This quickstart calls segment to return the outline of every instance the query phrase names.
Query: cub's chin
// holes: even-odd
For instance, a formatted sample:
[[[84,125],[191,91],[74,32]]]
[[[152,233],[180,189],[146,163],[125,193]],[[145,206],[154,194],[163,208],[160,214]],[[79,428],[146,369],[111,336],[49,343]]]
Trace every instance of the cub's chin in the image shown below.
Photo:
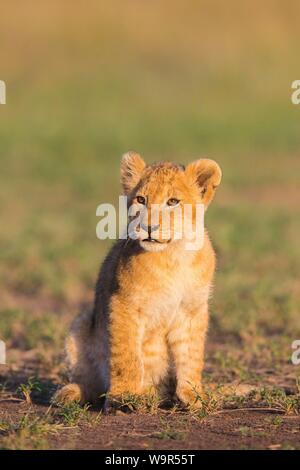
[[[162,251],[166,249],[168,245],[171,240],[163,242],[156,241],[152,239],[148,239],[144,240],[139,240],[139,243],[142,248],[146,251],[151,252],[158,252]]]

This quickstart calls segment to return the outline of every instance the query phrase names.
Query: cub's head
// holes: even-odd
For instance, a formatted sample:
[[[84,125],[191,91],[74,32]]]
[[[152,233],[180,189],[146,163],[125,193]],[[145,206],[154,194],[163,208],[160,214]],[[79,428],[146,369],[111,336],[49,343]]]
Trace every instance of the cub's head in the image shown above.
[[[187,236],[186,230],[191,232],[195,229],[196,209],[198,205],[205,211],[213,198],[215,191],[221,180],[221,169],[215,161],[208,159],[200,159],[191,163],[187,167],[169,162],[162,162],[151,165],[147,165],[138,153],[132,151],[123,155],[121,163],[121,180],[124,193],[128,197],[129,215],[129,221],[128,232],[130,237],[136,239],[142,248],[148,251],[161,251],[171,244]],[[192,240],[192,234],[188,238]]]

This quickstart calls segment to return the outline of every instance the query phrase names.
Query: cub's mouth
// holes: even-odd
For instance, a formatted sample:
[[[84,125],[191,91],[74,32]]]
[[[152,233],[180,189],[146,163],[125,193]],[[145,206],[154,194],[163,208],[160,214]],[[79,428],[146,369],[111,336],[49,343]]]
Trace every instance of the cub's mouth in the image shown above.
[[[146,238],[141,240],[142,242],[151,243],[165,244],[170,242],[172,240],[170,239],[165,241],[161,241],[157,239],[151,238],[150,236]]]

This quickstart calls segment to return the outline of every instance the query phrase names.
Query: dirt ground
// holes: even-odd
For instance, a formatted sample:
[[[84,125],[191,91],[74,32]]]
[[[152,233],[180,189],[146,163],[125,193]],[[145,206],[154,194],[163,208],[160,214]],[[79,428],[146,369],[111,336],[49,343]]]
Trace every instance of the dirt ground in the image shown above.
[[[49,437],[49,449],[56,449],[147,449],[184,449],[296,449],[300,448],[300,416],[282,416],[278,414],[262,411],[254,411],[232,410],[234,411],[214,415],[200,421],[186,414],[179,413],[175,414],[142,415],[133,413],[114,416],[102,416],[100,424],[93,426],[82,424],[70,429],[66,429]],[[0,404],[0,411],[2,415],[8,413],[17,420],[24,411],[43,414],[46,409],[43,405],[28,406],[20,403],[8,402]],[[164,430],[164,419],[171,429],[177,429],[172,433]],[[282,420],[279,430],[276,424],[276,419]],[[91,411],[93,415],[98,411]]]
[[[53,373],[44,373],[36,361],[28,361],[22,370],[18,369],[7,371],[2,365],[0,371],[0,381],[2,388],[0,395],[0,448],[5,449],[137,449],[195,449],[300,449],[300,430],[299,399],[293,378],[294,369],[285,368],[278,376],[275,371],[257,368],[257,373],[265,376],[264,389],[259,380],[252,380],[252,384],[241,381],[230,381],[230,377],[213,370],[215,365],[211,360],[207,362],[205,374],[206,389],[213,392],[201,412],[187,412],[179,408],[163,409],[152,404],[152,408],[136,408],[131,405],[105,412],[98,409],[88,408],[58,409],[51,406],[51,397],[58,385],[58,377]],[[216,391],[217,382],[224,383],[219,395]],[[208,351],[213,349],[217,346],[211,343]],[[31,377],[40,377],[37,383]],[[274,395],[274,383],[278,384]],[[208,381],[209,375],[214,380]]]
[[[187,413],[174,413],[162,412],[155,415],[147,414],[125,413],[120,412],[116,415],[102,415],[99,424],[91,425],[82,423],[72,427],[63,429],[58,433],[49,435],[47,448],[54,449],[150,449],[275,449],[300,449],[300,416],[284,415],[274,412],[257,410],[253,411],[232,409],[222,413],[217,413],[200,420]],[[43,415],[49,408],[45,405],[29,405],[25,403],[9,401],[0,403],[0,413],[1,417],[9,415],[16,423],[23,414]],[[91,415],[98,416],[98,411],[89,411]]]

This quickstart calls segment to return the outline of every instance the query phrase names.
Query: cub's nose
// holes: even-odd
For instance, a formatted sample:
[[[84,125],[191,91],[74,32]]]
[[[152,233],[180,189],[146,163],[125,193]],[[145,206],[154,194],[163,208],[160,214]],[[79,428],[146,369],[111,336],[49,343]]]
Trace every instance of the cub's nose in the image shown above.
[[[159,224],[155,225],[149,225],[147,226],[142,223],[141,224],[141,228],[147,232],[149,236],[151,236],[151,232],[152,233],[159,229]]]

